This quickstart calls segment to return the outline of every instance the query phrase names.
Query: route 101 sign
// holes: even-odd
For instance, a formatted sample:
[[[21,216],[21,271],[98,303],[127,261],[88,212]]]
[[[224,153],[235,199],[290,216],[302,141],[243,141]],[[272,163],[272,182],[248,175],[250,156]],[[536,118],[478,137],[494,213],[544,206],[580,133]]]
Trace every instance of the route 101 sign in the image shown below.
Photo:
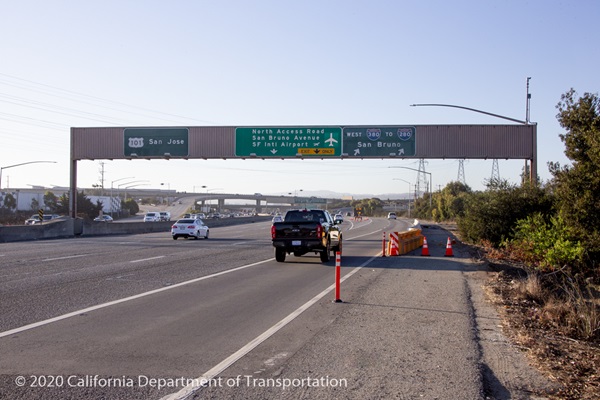
[[[187,157],[189,152],[188,145],[188,128],[124,128],[124,156],[150,157]]]
[[[363,126],[359,127],[343,127],[343,150],[344,156],[351,157],[388,157],[392,156],[397,157],[411,157],[416,155],[416,128],[412,126],[378,126],[366,127]]]

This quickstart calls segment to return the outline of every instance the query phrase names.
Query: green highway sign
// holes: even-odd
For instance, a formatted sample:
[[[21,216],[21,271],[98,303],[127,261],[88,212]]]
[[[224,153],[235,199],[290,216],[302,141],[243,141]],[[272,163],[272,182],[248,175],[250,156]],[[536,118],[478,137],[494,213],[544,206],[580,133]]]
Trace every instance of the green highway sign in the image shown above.
[[[412,126],[380,126],[364,127],[343,127],[343,149],[344,157],[403,157],[401,156],[411,157],[416,155],[416,128]]]
[[[240,157],[294,157],[299,155],[305,157],[341,157],[341,147],[342,131],[341,127],[240,127],[235,129],[235,156]]]
[[[188,146],[189,142],[188,137],[188,128],[124,128],[124,156],[151,157],[187,157],[189,153]]]

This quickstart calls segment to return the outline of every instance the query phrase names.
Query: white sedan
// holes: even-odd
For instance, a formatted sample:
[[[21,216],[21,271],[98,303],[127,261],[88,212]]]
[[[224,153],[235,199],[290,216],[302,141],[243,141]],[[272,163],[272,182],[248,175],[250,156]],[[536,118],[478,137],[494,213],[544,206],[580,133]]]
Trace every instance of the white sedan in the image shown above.
[[[95,218],[94,219],[95,222],[105,222],[110,223],[108,222],[113,222],[113,218],[109,215],[103,215]]]
[[[209,228],[204,224],[202,220],[189,218],[190,219],[181,219],[177,221],[172,225],[171,229],[171,233],[174,240],[178,239],[180,237],[188,238],[189,237],[193,237],[194,239],[198,239],[202,237],[207,240],[209,236]]]

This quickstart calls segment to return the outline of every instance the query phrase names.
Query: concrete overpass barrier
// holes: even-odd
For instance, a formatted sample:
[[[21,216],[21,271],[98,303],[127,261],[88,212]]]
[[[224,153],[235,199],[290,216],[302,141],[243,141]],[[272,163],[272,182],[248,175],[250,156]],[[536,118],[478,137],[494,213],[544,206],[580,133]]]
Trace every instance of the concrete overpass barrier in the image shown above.
[[[70,218],[62,220],[51,221],[36,225],[0,226],[0,242],[10,242],[47,239],[73,237],[74,235],[74,220]]]
[[[158,232],[170,232],[171,227],[175,221],[110,223],[87,221],[80,219],[67,218],[67,219],[52,221],[39,225],[0,226],[0,243],[48,239],[64,238],[80,236],[86,237],[108,235],[117,235],[138,234]],[[255,217],[227,218],[217,219],[208,219],[203,222],[211,228],[249,223],[271,221],[271,216],[257,216]]]

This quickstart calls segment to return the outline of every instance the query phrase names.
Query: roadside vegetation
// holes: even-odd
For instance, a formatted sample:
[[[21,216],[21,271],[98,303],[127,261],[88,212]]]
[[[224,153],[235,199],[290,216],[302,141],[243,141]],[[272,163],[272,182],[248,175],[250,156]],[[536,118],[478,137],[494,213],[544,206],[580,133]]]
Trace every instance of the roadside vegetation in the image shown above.
[[[562,96],[557,106],[557,119],[566,132],[560,136],[571,165],[547,164],[553,178],[549,182],[531,182],[528,170],[523,171],[521,185],[512,185],[505,181],[489,182],[485,191],[474,191],[461,183],[453,182],[432,196],[431,204],[428,196],[417,201],[415,214],[418,218],[440,222],[455,221],[462,240],[477,247],[480,256],[488,260],[499,273],[489,287],[513,329],[513,337],[548,375],[563,385],[555,397],[573,399],[600,398],[600,100],[597,94],[586,93],[582,96],[571,90]]]
[[[32,200],[30,211],[16,211],[16,200],[11,193],[6,193],[2,199],[2,206],[0,206],[0,223],[6,225],[22,225],[24,221],[33,215],[37,215],[40,208],[40,204],[36,199]],[[60,196],[56,196],[53,192],[48,191],[43,195],[44,213],[48,214],[69,215],[69,195],[66,193]],[[103,203],[99,201],[95,203],[87,197],[83,191],[77,191],[77,203],[78,217],[91,220],[98,216],[103,207]],[[130,199],[121,202],[121,208],[129,215],[135,215],[140,211],[139,206],[135,200]]]

